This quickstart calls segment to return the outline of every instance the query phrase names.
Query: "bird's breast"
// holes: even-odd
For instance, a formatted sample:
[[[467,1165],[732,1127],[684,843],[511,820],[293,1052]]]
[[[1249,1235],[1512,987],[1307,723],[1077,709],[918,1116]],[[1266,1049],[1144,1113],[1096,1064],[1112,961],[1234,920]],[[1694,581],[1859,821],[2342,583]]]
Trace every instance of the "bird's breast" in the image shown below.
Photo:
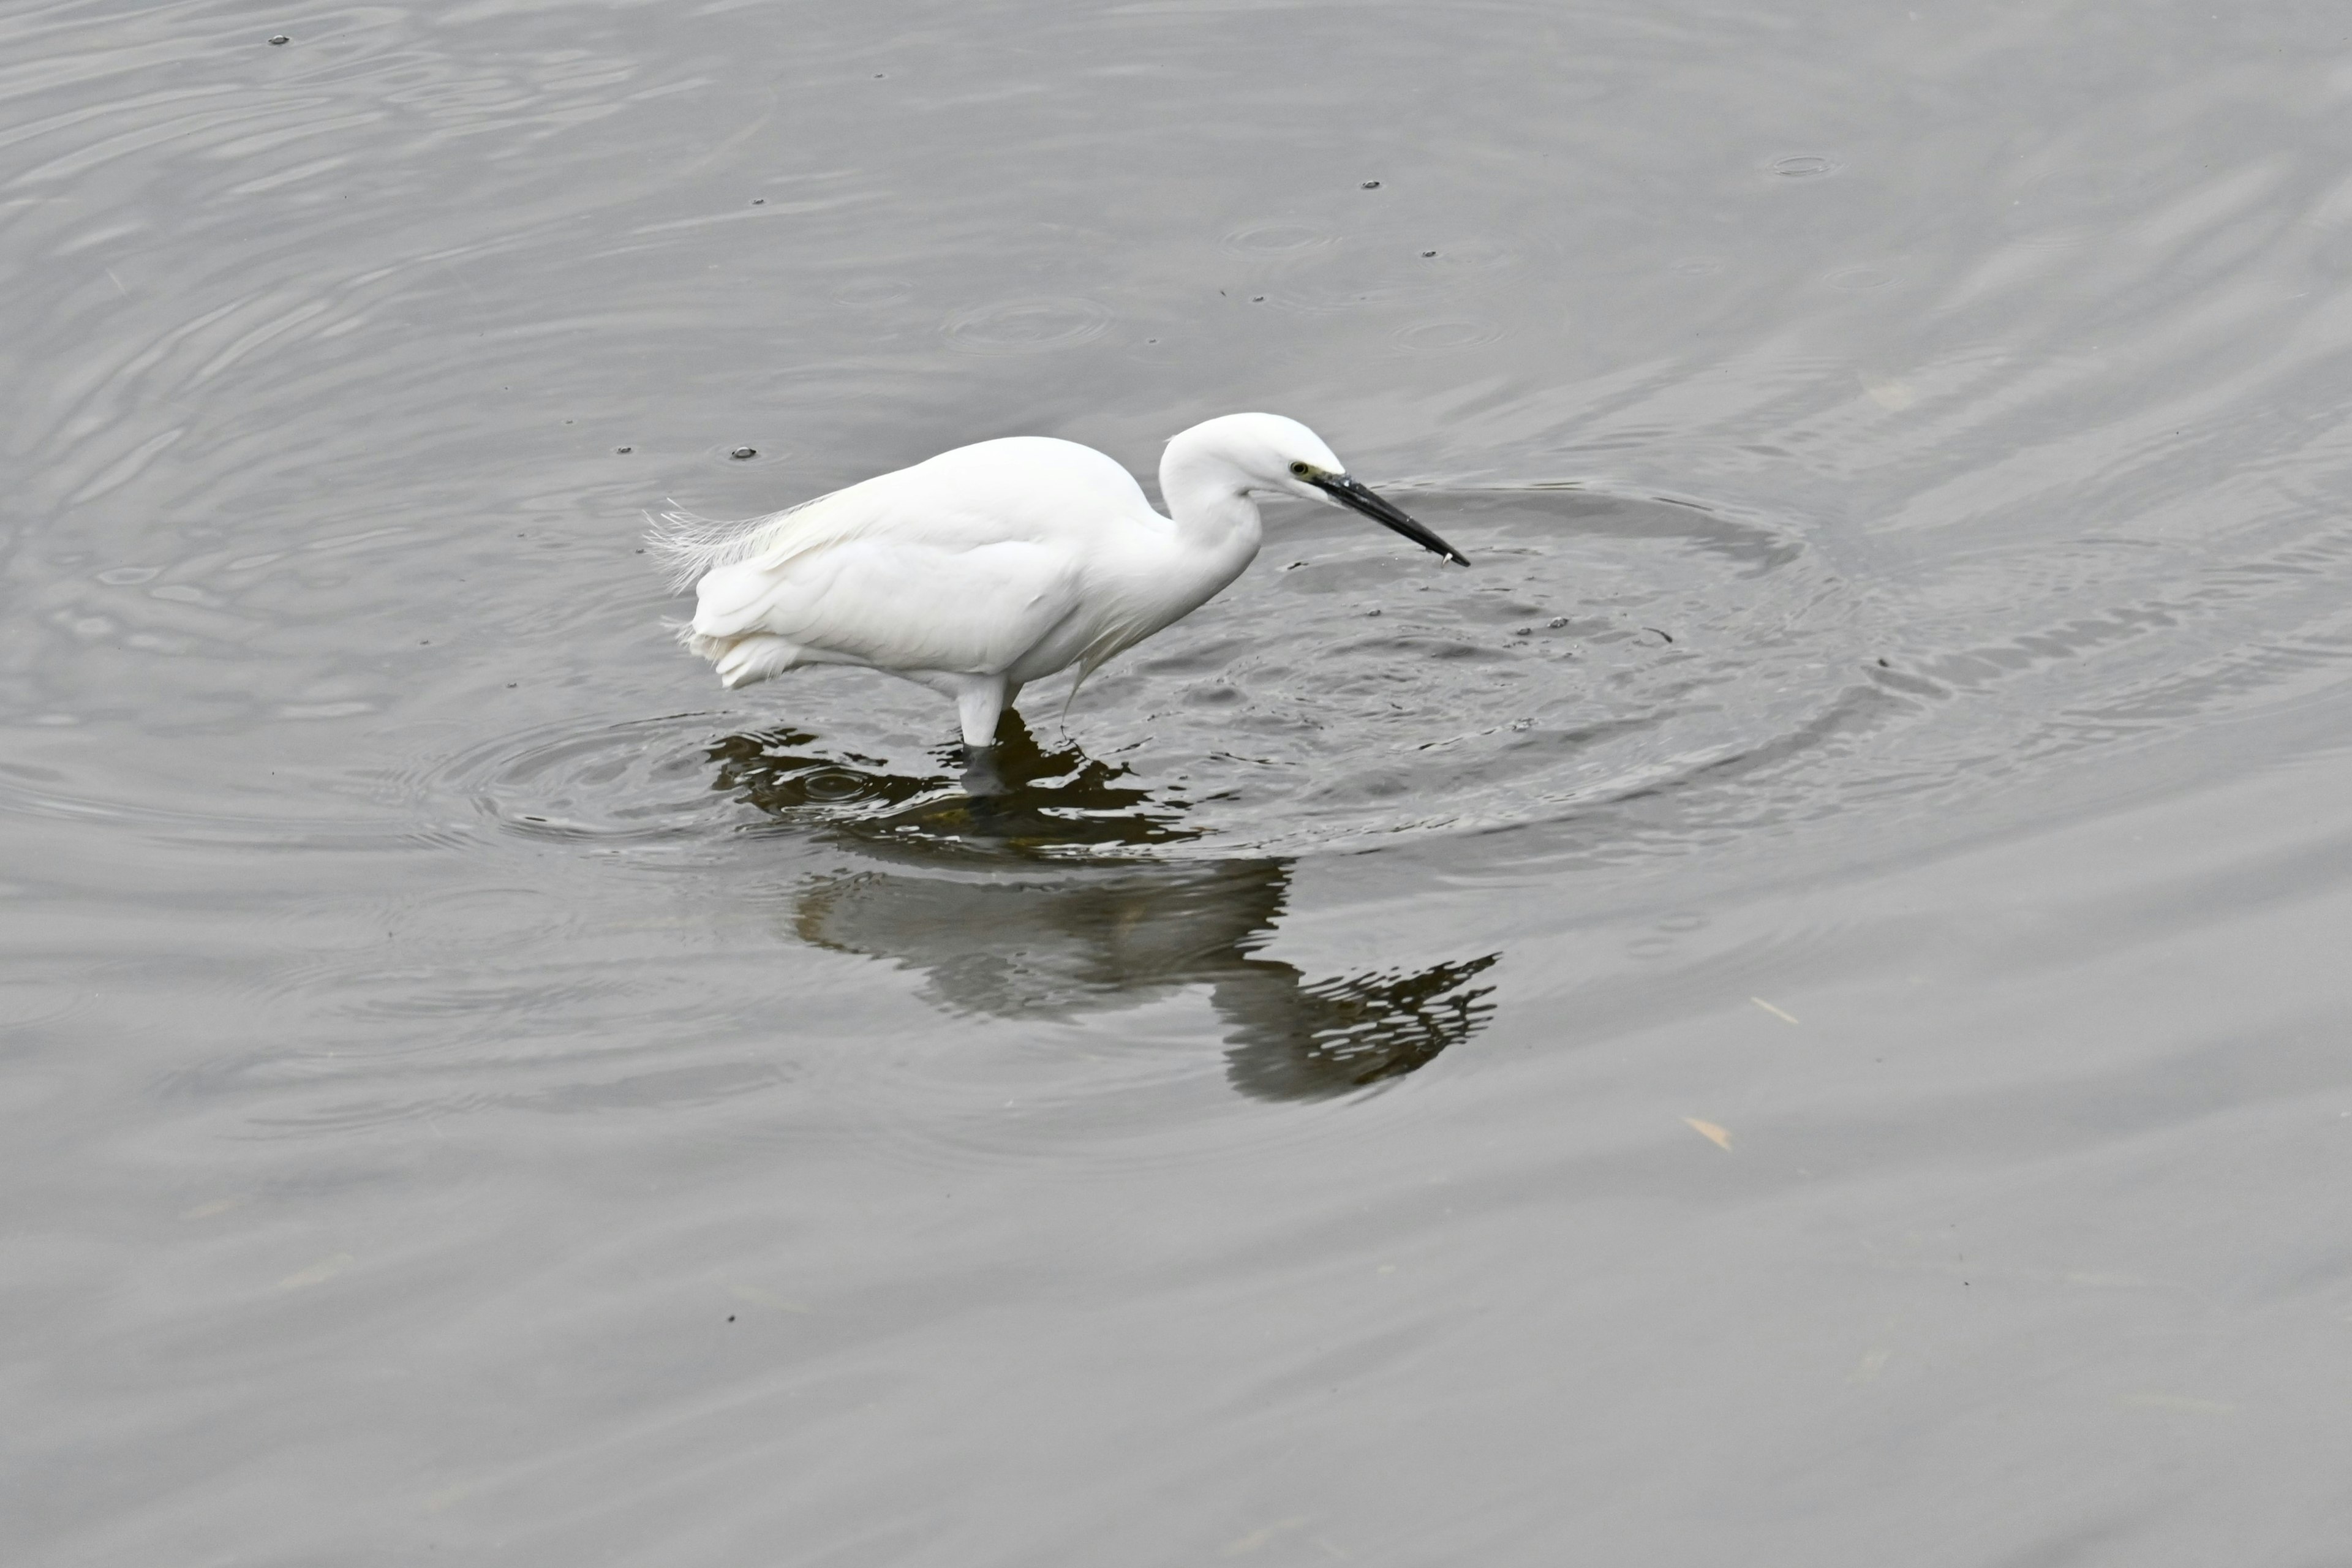
[[[1093,612],[1079,643],[1090,665],[1097,664],[1188,616],[1235,580],[1257,552],[1254,538],[1222,550],[1163,549],[1131,563],[1104,584],[1102,592],[1088,595]]]

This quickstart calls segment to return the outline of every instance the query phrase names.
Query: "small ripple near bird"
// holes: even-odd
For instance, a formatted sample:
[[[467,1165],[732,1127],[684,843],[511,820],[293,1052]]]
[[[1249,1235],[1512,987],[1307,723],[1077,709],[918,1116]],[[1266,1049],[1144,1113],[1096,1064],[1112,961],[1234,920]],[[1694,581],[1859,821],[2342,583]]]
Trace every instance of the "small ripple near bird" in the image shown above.
[[[1055,438],[1016,437],[965,446],[762,518],[726,522],[671,510],[657,518],[650,543],[698,603],[680,639],[736,689],[807,664],[867,667],[919,683],[956,701],[965,745],[979,752],[993,744],[1000,718],[1025,684],[1077,665],[1080,682],[1108,659],[1191,613],[1236,579],[1257,553],[1264,532],[1256,497],[1294,496],[1353,509],[1452,562],[1467,566],[1466,556],[1349,475],[1331,449],[1302,423],[1276,416],[1244,412],[1197,424],[1169,441],[1159,471],[1169,516],[1157,514],[1128,470],[1096,449]]]

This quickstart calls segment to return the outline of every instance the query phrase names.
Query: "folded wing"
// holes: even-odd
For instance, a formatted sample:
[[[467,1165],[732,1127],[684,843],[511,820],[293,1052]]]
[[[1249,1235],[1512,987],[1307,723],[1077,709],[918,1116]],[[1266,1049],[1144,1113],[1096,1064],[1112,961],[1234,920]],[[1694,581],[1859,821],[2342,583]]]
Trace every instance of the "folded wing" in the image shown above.
[[[720,666],[732,685],[806,662],[854,663],[891,669],[997,673],[1062,630],[1084,608],[1087,563],[1108,529],[1162,527],[1129,476],[1097,452],[1061,441],[1017,437],[966,447],[844,489],[707,546],[688,645]]]
[[[919,541],[868,537],[806,550],[771,565],[755,561],[717,569],[700,582],[692,631],[699,651],[750,637],[777,637],[803,652],[795,662],[853,662],[887,669],[989,673],[1002,671],[1047,637],[1078,607],[1077,575],[1066,552],[1028,542],[1001,542],[961,549]]]

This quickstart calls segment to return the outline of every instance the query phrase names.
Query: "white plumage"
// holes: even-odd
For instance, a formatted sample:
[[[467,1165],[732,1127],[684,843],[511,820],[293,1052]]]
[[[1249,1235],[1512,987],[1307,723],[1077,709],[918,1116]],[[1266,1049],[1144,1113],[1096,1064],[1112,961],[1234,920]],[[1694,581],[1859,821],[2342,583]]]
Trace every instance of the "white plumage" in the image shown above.
[[[675,510],[658,518],[650,542],[698,602],[681,640],[734,689],[812,663],[865,666],[916,681],[956,700],[967,745],[992,745],[1000,715],[1024,684],[1077,664],[1081,681],[1102,663],[1196,608],[1239,575],[1257,552],[1263,532],[1255,496],[1285,493],[1351,507],[1465,566],[1459,552],[1348,475],[1332,451],[1303,424],[1276,416],[1239,413],[1194,426],[1169,442],[1159,475],[1170,516],[1156,514],[1130,474],[1101,452],[1057,438],[1010,437],[961,447],[766,517],[725,523]]]

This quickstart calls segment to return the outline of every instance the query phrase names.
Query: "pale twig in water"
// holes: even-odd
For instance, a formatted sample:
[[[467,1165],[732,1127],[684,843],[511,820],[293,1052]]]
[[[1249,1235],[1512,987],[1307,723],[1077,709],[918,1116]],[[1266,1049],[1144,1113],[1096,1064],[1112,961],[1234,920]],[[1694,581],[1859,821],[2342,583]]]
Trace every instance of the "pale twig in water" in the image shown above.
[[[1720,1148],[1727,1151],[1731,1149],[1731,1136],[1726,1129],[1716,1123],[1691,1117],[1684,1117],[1685,1123]]]

